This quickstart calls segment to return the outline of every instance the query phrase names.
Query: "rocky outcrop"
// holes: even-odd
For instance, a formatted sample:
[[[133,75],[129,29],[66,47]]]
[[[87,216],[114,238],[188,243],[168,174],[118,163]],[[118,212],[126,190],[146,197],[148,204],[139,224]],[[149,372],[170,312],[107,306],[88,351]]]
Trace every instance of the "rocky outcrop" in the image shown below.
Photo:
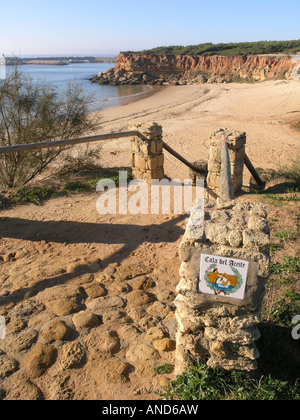
[[[100,74],[91,80],[100,84],[111,84],[115,85],[124,84],[188,84],[192,83],[250,81],[261,81],[274,78],[283,79],[292,79],[292,71],[295,65],[291,57],[285,56],[216,56],[206,57],[198,55],[193,56],[187,55],[154,55],[130,53],[120,53],[117,59],[115,68]]]

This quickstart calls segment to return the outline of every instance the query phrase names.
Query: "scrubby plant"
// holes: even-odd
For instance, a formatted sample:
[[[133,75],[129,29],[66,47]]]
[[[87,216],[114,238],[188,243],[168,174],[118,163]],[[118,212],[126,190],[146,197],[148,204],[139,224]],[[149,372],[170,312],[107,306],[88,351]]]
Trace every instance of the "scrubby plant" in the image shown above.
[[[23,74],[19,69],[15,68],[6,79],[0,82],[0,147],[11,146],[80,137],[87,132],[98,127],[99,121],[88,116],[88,104],[92,98],[86,96],[77,84],[68,84],[65,91],[61,94],[50,84],[34,81]],[[61,153],[64,147],[25,151],[21,151],[0,155],[0,185],[10,188],[23,186],[45,170],[52,161]]]

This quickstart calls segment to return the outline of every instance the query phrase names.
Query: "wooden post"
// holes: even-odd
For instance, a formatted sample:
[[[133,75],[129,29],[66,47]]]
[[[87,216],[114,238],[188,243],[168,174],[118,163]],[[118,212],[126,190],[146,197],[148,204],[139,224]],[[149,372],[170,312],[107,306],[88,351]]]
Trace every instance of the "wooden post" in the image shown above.
[[[265,187],[265,183],[266,184],[260,177],[258,173],[252,164],[247,154],[245,154],[244,161],[245,164],[247,168],[255,180],[258,185],[262,187]]]

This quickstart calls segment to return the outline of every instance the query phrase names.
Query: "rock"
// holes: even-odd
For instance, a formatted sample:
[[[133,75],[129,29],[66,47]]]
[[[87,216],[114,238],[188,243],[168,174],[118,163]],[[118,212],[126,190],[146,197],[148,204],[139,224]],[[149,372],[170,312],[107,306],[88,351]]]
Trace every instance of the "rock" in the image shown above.
[[[99,362],[92,372],[92,375],[96,381],[99,386],[103,387],[103,383],[110,384],[114,384],[125,383],[129,381],[129,377],[128,376],[132,368],[131,365],[116,358],[104,360]]]
[[[133,264],[126,265],[122,265],[116,269],[115,277],[119,279],[120,280],[127,280],[135,278],[135,277],[148,274],[152,272],[152,268],[148,267],[141,263],[131,263]]]
[[[141,319],[145,317],[146,313],[145,308],[141,307],[137,307],[137,308],[132,309],[127,312],[129,317],[138,325],[141,320]]]
[[[85,351],[82,345],[78,342],[68,342],[62,346],[61,351],[60,359],[60,363],[63,369],[69,369],[79,367],[83,362],[85,358]]]
[[[132,281],[132,285],[133,289],[137,289],[146,290],[152,288],[154,288],[156,285],[152,278],[147,276],[144,276],[142,277]]]
[[[104,330],[102,325],[102,327],[95,328],[89,332],[86,336],[82,337],[84,344],[89,350],[89,354],[92,359],[97,359],[97,360],[109,357],[119,351],[121,346],[120,341],[118,334],[114,331],[108,329]]]
[[[97,283],[92,283],[84,286],[86,294],[87,294],[90,299],[95,299],[99,297],[102,297],[107,295],[107,292],[105,288],[101,285]]]
[[[160,387],[164,388],[168,388],[170,380],[168,377],[164,376],[162,377],[161,377],[159,381]]]
[[[15,333],[7,335],[6,340],[6,348],[9,349],[9,352],[15,355],[18,355],[24,351],[25,351],[31,348],[34,343],[36,342],[38,335],[38,333],[34,330],[30,328],[27,328],[19,333]]]
[[[98,348],[101,352],[113,354],[119,351],[120,349],[120,341],[117,333],[113,331],[105,331],[99,335],[99,339]]]
[[[207,239],[214,243],[221,244],[223,245],[227,243],[227,234],[228,230],[226,226],[226,225],[219,223],[213,223],[206,226],[206,233]]]
[[[270,237],[269,235],[264,233],[265,232],[256,231],[249,229],[245,229],[243,232],[243,238],[244,248],[253,250],[264,251],[268,251],[268,250],[270,246]]]
[[[17,319],[13,319],[10,323],[6,325],[6,334],[9,334],[18,333],[27,327],[27,325],[26,321],[20,318],[15,318]]]
[[[56,358],[57,352],[55,348],[48,344],[37,343],[29,353],[28,353],[23,362],[27,373],[30,378],[35,378],[39,377],[44,374],[51,365],[55,362]]]
[[[10,312],[10,318],[11,320],[17,318],[26,319],[27,317],[31,318],[32,316],[37,315],[43,311],[45,310],[45,308],[44,304],[35,300],[31,299],[26,299],[16,305],[13,305],[13,309]]]
[[[164,338],[166,338],[166,334],[164,330],[159,326],[154,326],[147,331],[145,335],[145,340],[153,342],[153,341],[160,340]]]
[[[103,274],[105,274],[109,276],[113,276],[116,272],[116,267],[118,267],[118,265],[115,265],[113,262],[113,265],[109,265],[108,267],[103,270]]]
[[[69,375],[63,373],[62,375],[57,377],[52,384],[50,390],[50,399],[53,400],[73,400],[74,395],[74,391],[75,385],[73,381]]]
[[[152,77],[147,74],[145,74],[142,76],[142,80],[145,82],[148,82],[152,80]]]
[[[160,319],[158,318],[153,318],[149,315],[144,317],[138,322],[138,324],[142,329],[146,331],[147,330],[152,327],[156,326],[159,323]]]
[[[122,309],[125,305],[125,301],[124,303],[123,299],[118,296],[108,296],[106,297],[102,297],[91,301],[86,304],[87,308],[92,312],[93,312],[98,315],[102,315],[107,312],[106,311],[114,309]]]
[[[29,318],[28,325],[29,327],[36,330],[37,331],[39,331],[47,324],[53,319],[56,318],[55,314],[52,312],[48,310],[46,310],[36,315]]]
[[[140,290],[135,290],[127,294],[127,304],[132,308],[140,307],[149,303],[154,299],[149,295],[149,294],[144,291],[139,289]]]
[[[256,230],[260,230],[264,232],[267,232],[268,230],[268,223],[266,218],[255,214],[254,215],[250,215],[249,219],[248,224],[249,229]]]
[[[110,287],[110,290],[115,293],[127,293],[131,291],[132,290],[131,286],[127,283],[122,281],[116,281],[112,283]]]
[[[43,302],[46,306],[49,301],[50,301],[63,298],[66,299],[75,298],[79,300],[83,300],[85,297],[84,293],[84,289],[82,287],[75,285],[59,285],[61,286],[57,286],[50,288],[48,288],[41,292],[36,296],[37,300]]]
[[[9,253],[4,256],[4,260],[5,262],[16,261],[16,254],[14,251],[13,253]]]
[[[14,359],[10,357],[5,354],[1,354],[3,355],[0,355],[0,379],[4,379],[12,374],[18,370],[19,366],[18,362]]]
[[[132,325],[124,325],[118,330],[118,334],[121,339],[128,343],[132,341],[138,342],[137,341],[138,339],[141,335],[141,331],[136,327]]]
[[[175,317],[175,312],[170,312],[167,317],[163,320],[162,324],[167,330],[168,331],[171,338],[175,338],[178,325],[177,321]]]
[[[152,304],[152,305],[148,307],[146,311],[150,316],[159,318],[163,319],[164,318],[168,315],[171,310],[169,306],[158,301],[157,301]]]
[[[16,401],[15,400],[37,401],[44,400],[44,396],[40,388],[28,379],[20,379],[9,392],[6,398],[6,400]]]
[[[76,299],[78,298],[60,298],[62,299],[58,299],[48,302],[47,307],[58,316],[61,317],[78,312],[84,309],[85,309],[85,305],[81,302]]]
[[[72,321],[76,329],[76,330],[87,329],[92,328],[99,325],[100,321],[97,315],[91,312],[86,311],[82,311],[77,313],[72,317]]]
[[[207,79],[204,75],[200,74],[202,75],[198,75],[196,79],[196,83],[204,84],[207,83]]]
[[[42,331],[40,335],[44,340],[46,343],[50,344],[58,340],[66,340],[70,339],[71,335],[71,332],[69,327],[63,321],[54,319],[54,320],[47,324],[43,330]]]
[[[243,240],[243,234],[241,230],[233,230],[229,232],[228,236],[228,240],[229,244],[233,247],[238,247],[242,244]]]
[[[141,378],[142,379],[146,377],[149,378],[153,378],[155,375],[154,367],[153,364],[149,363],[146,362],[139,365],[138,366],[135,371],[135,375]]]
[[[158,290],[156,295],[159,301],[163,302],[164,303],[170,303],[174,302],[175,298],[175,294],[172,291],[165,289],[161,290]]]
[[[2,399],[3,401],[6,396],[6,392],[1,383],[0,386],[0,402]],[[0,261],[1,263],[1,259]]]
[[[176,342],[175,341],[168,338],[164,338],[162,339],[156,340],[153,342],[153,346],[157,351],[162,352],[166,352],[175,350],[176,346]]]
[[[131,320],[124,312],[117,310],[110,310],[112,311],[108,311],[103,314],[102,319],[104,324],[118,322],[120,326],[120,324],[129,323],[131,322]]]
[[[144,362],[151,361],[155,361],[159,359],[160,357],[158,353],[154,348],[149,346],[145,344],[140,344],[130,347],[129,349],[126,353],[126,359],[131,363],[139,364]]]
[[[65,316],[74,313],[78,312],[86,307],[83,302],[86,296],[83,288],[75,285],[62,285],[51,288],[49,288],[38,294],[36,298],[40,301],[44,303],[46,307],[56,314],[58,316]]]

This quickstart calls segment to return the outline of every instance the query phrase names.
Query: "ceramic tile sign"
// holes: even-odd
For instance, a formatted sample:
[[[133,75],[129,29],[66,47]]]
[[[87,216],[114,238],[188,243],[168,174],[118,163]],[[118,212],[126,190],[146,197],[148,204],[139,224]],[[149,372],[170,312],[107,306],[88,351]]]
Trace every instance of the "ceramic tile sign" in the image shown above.
[[[203,293],[229,297],[237,299],[244,299],[249,264],[248,261],[203,254],[201,256],[199,285],[199,292]]]

